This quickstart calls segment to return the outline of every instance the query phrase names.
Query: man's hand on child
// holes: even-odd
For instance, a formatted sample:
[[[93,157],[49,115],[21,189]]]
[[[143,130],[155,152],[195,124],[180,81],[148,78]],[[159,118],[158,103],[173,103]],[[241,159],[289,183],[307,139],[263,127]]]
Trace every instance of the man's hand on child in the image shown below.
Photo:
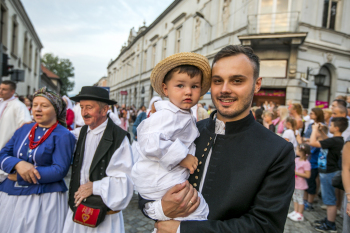
[[[185,183],[178,184],[173,187],[166,192],[161,201],[163,211],[165,216],[170,218],[183,217],[187,217],[197,209],[200,203],[200,198],[198,197],[198,193],[196,189],[187,181],[183,182]]]
[[[197,169],[198,163],[198,159],[194,156],[190,154],[188,154],[180,163],[179,165],[185,168],[189,169],[191,175],[192,174],[193,174],[196,169]]]

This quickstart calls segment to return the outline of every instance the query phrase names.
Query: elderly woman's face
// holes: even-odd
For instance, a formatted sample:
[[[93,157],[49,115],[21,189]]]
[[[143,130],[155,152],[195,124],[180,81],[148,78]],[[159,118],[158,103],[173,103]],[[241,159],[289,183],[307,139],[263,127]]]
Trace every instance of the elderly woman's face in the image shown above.
[[[39,125],[41,127],[49,127],[56,123],[57,122],[57,118],[55,110],[53,106],[47,98],[38,96],[34,98],[33,103],[32,112],[34,119]]]

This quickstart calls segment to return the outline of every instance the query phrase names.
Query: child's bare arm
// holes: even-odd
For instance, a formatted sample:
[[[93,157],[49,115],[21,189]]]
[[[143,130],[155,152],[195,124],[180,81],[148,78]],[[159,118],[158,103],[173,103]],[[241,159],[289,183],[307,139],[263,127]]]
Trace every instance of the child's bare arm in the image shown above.
[[[320,126],[316,123],[313,125],[312,126],[312,133],[311,133],[309,145],[314,147],[321,148],[321,144],[320,143],[317,139],[317,132],[319,131],[318,127]]]
[[[300,177],[307,178],[307,179],[310,178],[311,174],[311,171],[305,171],[305,173],[294,172],[296,173],[294,174]]]
[[[190,154],[188,154],[180,163],[179,165],[190,170],[190,174],[193,174],[198,165],[198,159],[194,156]]]

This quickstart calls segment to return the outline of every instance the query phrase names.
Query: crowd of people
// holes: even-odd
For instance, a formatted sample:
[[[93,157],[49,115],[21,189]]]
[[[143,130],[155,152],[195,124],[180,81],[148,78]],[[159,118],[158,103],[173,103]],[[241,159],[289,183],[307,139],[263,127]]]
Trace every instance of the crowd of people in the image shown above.
[[[252,107],[252,111],[255,117],[256,121],[293,144],[296,156],[295,165],[296,166],[295,173],[296,178],[295,191],[293,196],[294,206],[294,211],[288,214],[288,218],[294,221],[304,221],[303,213],[304,209],[308,211],[315,211],[313,204],[319,193],[323,204],[322,208],[327,209],[327,218],[315,221],[315,228],[322,232],[336,230],[335,223],[335,219],[337,214],[343,217],[346,216],[346,212],[350,210],[350,204],[348,203],[350,199],[349,190],[344,194],[344,188],[335,188],[332,184],[332,180],[335,176],[339,175],[343,167],[348,167],[349,165],[342,161],[342,152],[345,159],[350,155],[345,155],[346,151],[343,147],[345,142],[350,140],[350,96],[338,96],[332,103],[330,109],[312,108],[309,114],[307,109],[303,109],[299,103],[290,103],[286,106],[279,106],[272,102],[266,102],[259,107]],[[344,232],[348,232],[350,223],[344,217]],[[345,168],[343,172],[347,173]]]
[[[336,232],[335,218],[338,212],[343,218],[343,232],[350,232],[350,142],[350,97],[338,96],[332,103],[330,109],[311,108],[310,113],[298,103],[288,102],[286,106],[279,106],[272,102],[266,102],[259,107],[250,107],[253,96],[262,87],[259,75],[259,59],[250,48],[239,46],[227,46],[216,54],[211,68],[206,57],[192,53],[180,53],[167,58],[158,64],[151,75],[152,86],[159,95],[151,99],[148,108],[120,105],[109,97],[109,92],[98,87],[83,87],[78,95],[73,97],[61,96],[44,88],[27,97],[16,96],[16,83],[4,80],[0,85],[0,221],[2,232],[124,232],[122,209],[126,208],[135,190],[139,193],[139,205],[144,215],[157,221],[153,232],[282,232],[287,217],[294,221],[304,221],[303,211],[315,211],[314,203],[320,196],[327,211],[325,218],[314,222],[315,230],[322,232]],[[206,105],[200,98],[210,89],[214,107]],[[70,183],[67,187],[63,178],[67,175],[71,168]],[[291,198],[294,203],[294,210],[287,215]],[[236,89],[236,80],[240,87]]]

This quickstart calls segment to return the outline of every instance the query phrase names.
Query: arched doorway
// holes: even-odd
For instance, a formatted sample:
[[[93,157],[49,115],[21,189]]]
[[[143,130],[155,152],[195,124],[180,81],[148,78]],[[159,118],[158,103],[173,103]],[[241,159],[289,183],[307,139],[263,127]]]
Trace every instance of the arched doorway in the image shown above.
[[[321,74],[325,75],[325,79],[323,84],[317,86],[316,99],[316,107],[327,108],[329,107],[330,96],[331,84],[332,78],[330,70],[326,66],[322,66],[319,72],[319,74]]]

